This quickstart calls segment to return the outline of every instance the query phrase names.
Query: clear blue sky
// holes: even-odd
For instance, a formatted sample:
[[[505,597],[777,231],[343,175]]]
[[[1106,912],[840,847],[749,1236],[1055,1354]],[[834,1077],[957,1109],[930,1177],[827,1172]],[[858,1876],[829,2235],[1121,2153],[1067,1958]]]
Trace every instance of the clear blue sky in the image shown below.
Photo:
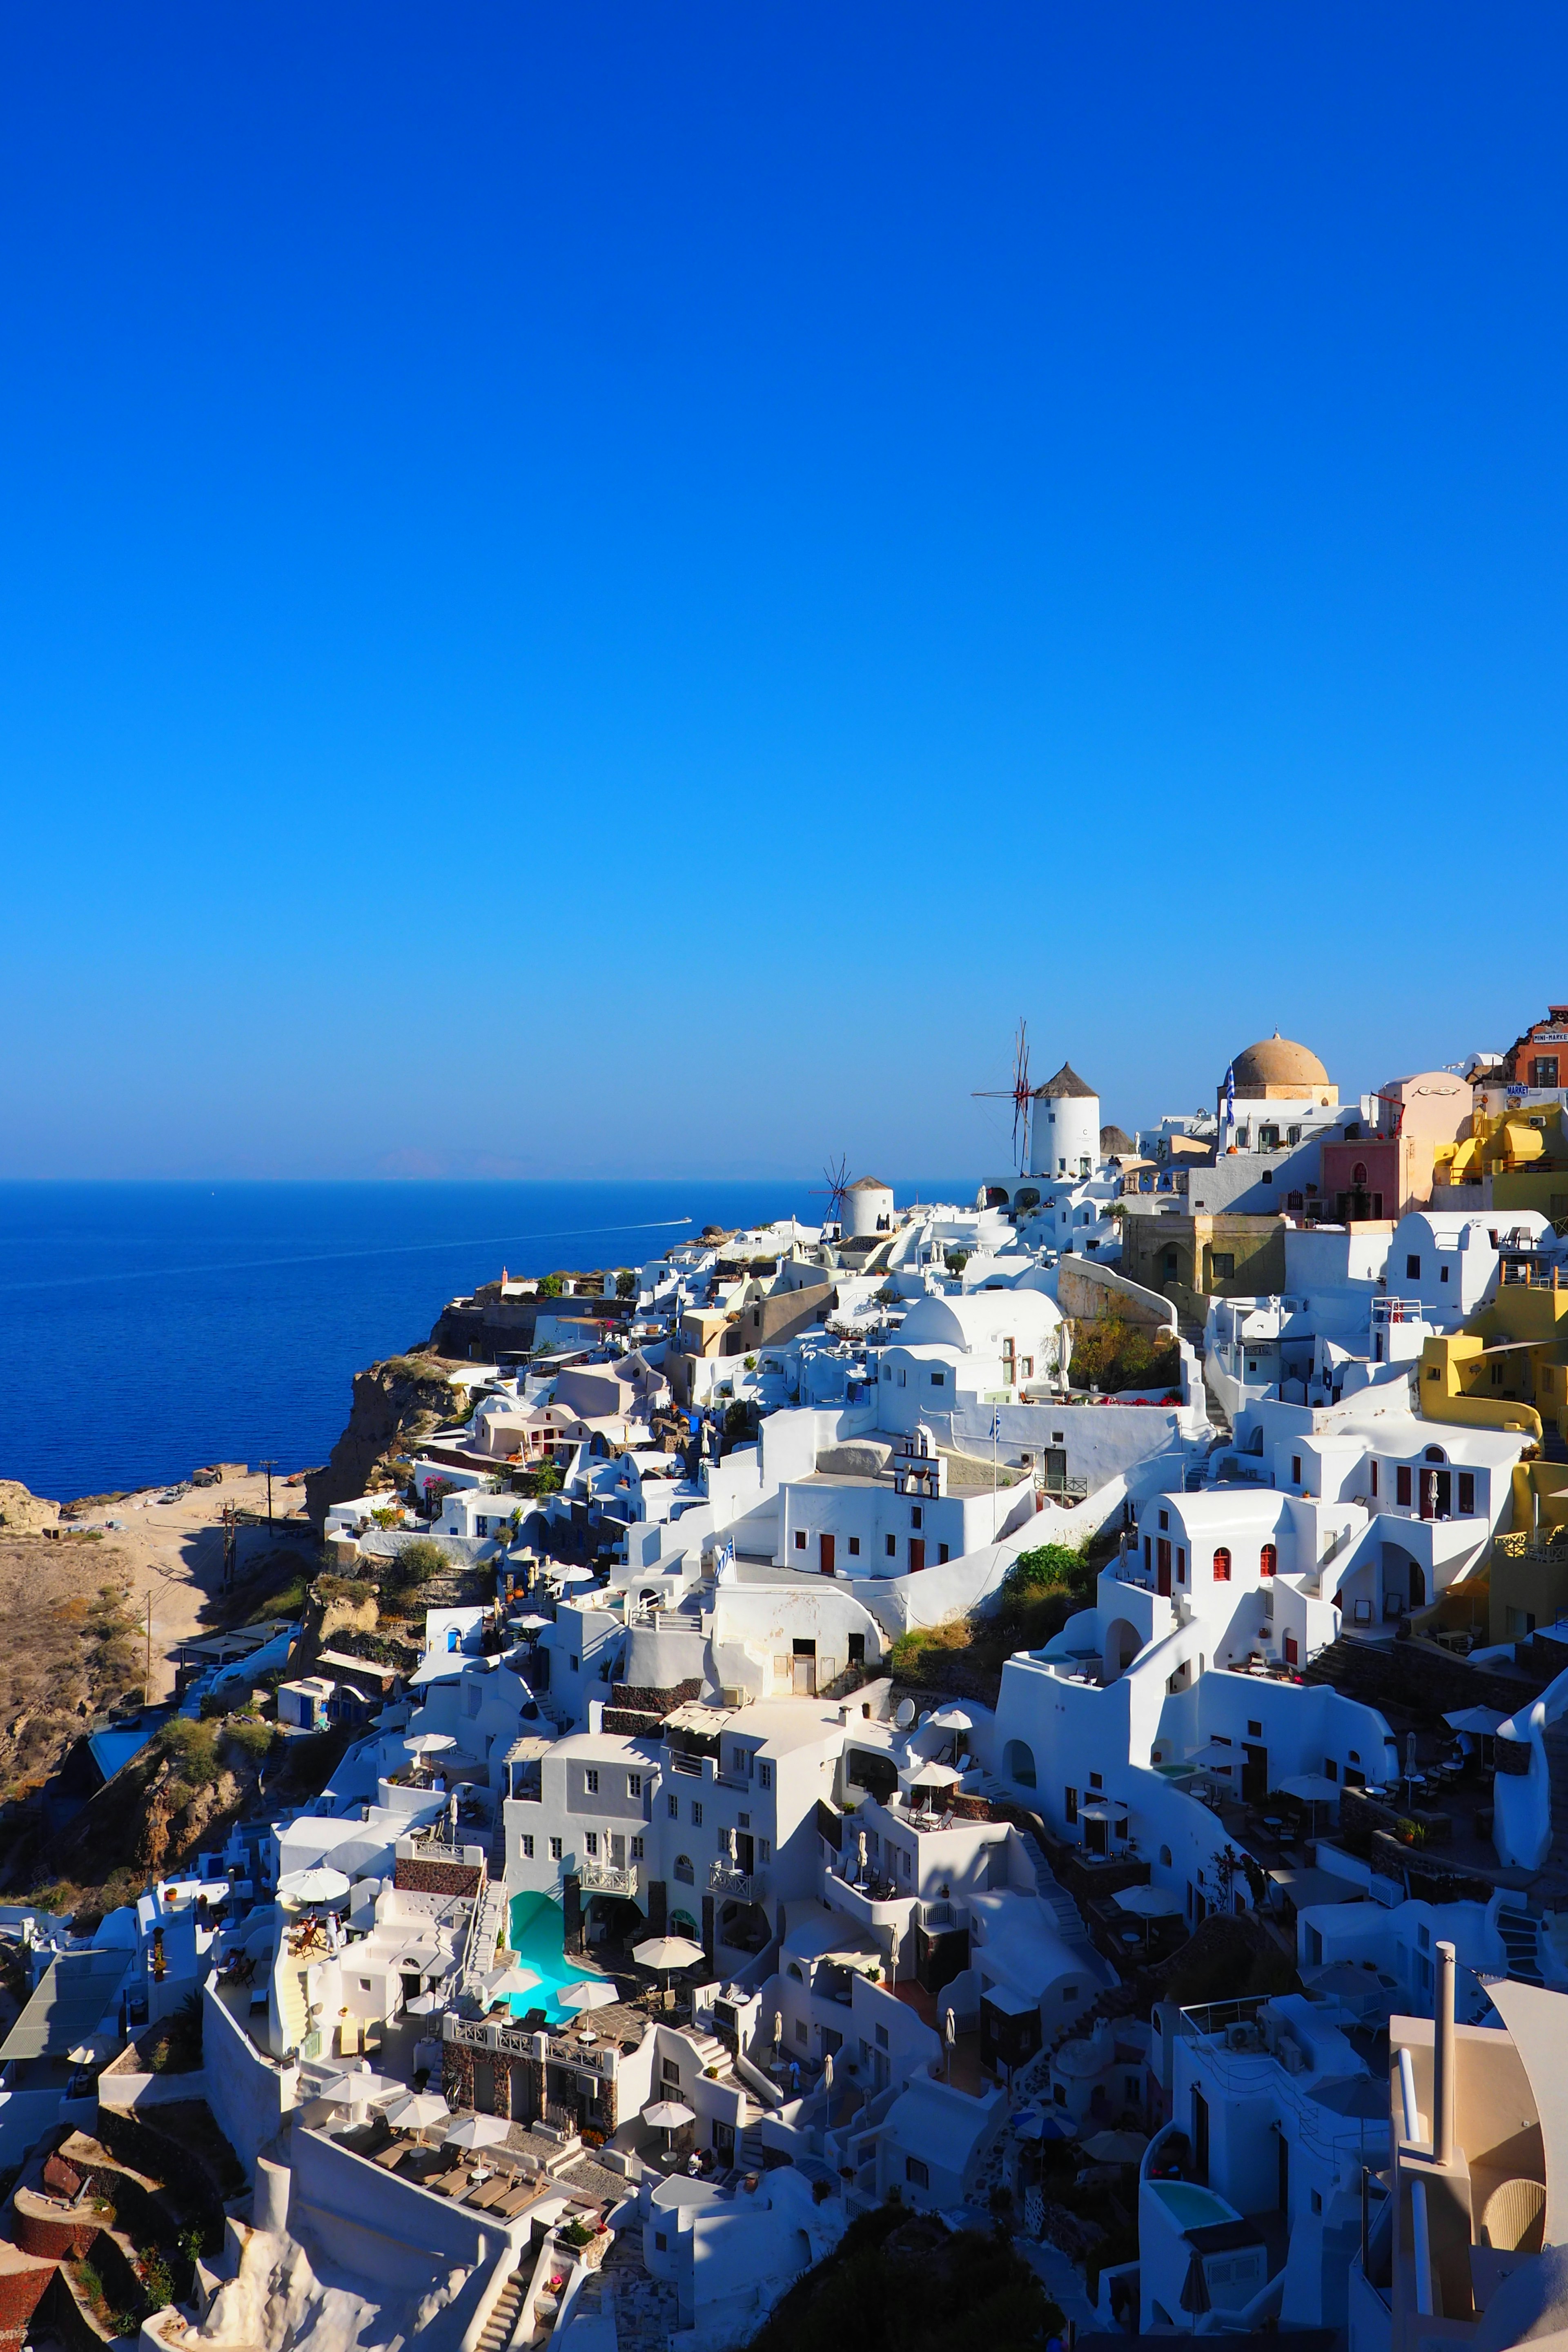
[[[5,801],[0,1174],[767,1173],[847,1150],[854,1169],[981,1166],[1007,1133],[967,1092],[1005,1079],[1015,1016],[1028,1013],[1041,1076],[1068,1054],[1124,1124],[1208,1097],[1238,1045],[1276,1025],[1315,1045],[1347,1089],[1510,1038],[1568,983],[1563,918],[1567,16],[1560,6],[780,5],[18,5],[0,16],[0,751]]]

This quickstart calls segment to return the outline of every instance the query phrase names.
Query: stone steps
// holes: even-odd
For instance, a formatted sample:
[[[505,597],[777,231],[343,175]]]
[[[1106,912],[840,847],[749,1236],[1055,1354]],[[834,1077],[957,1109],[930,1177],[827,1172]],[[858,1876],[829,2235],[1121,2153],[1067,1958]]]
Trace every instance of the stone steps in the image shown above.
[[[523,2293],[523,2281],[515,2270],[504,2286],[478,2339],[477,2352],[505,2352],[515,2327]]]
[[[1499,1932],[1503,1942],[1508,1963],[1508,1974],[1521,1980],[1537,1985],[1544,1983],[1540,1963],[1538,1923],[1530,1914],[1519,1909],[1503,1906],[1497,1914]]]

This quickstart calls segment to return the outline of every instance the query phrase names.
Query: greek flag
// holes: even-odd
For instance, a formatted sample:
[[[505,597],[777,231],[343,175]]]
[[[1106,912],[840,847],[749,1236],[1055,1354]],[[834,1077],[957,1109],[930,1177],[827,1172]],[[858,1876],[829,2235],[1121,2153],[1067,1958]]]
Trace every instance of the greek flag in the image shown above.
[[[715,1577],[721,1575],[725,1570],[733,1567],[735,1557],[733,1538],[727,1538],[715,1549],[713,1557]]]
[[[1234,1130],[1236,1122],[1235,1110],[1235,1090],[1234,1064],[1227,1067],[1226,1085],[1226,1124]]]
[[[994,1441],[1000,1438],[1000,1418],[999,1412],[994,1409],[991,1420],[991,1426],[989,1433]]]

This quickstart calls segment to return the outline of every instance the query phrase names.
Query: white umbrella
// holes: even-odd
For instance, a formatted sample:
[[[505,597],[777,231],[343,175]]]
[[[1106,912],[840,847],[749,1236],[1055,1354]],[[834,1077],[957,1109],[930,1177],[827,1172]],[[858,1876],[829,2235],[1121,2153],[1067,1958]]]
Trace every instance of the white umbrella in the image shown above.
[[[542,1982],[538,1974],[517,1962],[503,1969],[486,1988],[488,1999],[494,2000],[508,1998],[514,1994],[523,1994],[535,1989]]]
[[[773,2017],[773,2042],[776,2053],[782,2051],[784,2037],[784,2020],[782,2012],[775,2011]]]
[[[288,1874],[279,1880],[277,1891],[279,1897],[286,1902],[307,1906],[321,1905],[342,1900],[351,1891],[351,1881],[343,1873],[325,1865],[317,1865]]]
[[[1340,1786],[1321,1774],[1308,1772],[1287,1778],[1277,1784],[1279,1792],[1288,1794],[1307,1801],[1331,1803],[1337,1801],[1341,1794]]]
[[[474,2149],[503,2144],[509,2138],[510,2126],[504,2118],[486,2114],[473,2113],[465,2116],[444,2135],[443,2146]]]
[[[531,1612],[510,1617],[508,1622],[512,1629],[525,1634],[537,1633],[554,1621],[540,1613]]]
[[[910,1784],[911,1789],[922,1787],[950,1787],[959,1782],[963,1776],[953,1766],[929,1760],[910,1769]]]
[[[617,1997],[615,1986],[606,1980],[583,1979],[558,1990],[555,1996],[556,2006],[573,2011],[589,2011],[601,2007],[614,2004]]]
[[[413,1756],[427,1756],[454,1749],[458,1744],[455,1736],[436,1732],[423,1732],[406,1738],[403,1743],[407,1751]]]
[[[956,2013],[954,2009],[950,2006],[944,2013],[943,2029],[944,2039],[950,2048],[955,2046],[957,2038]]]
[[[410,2093],[384,2110],[388,2123],[404,2129],[417,2131],[447,2119],[451,2112],[445,2098],[437,2095]]]
[[[936,1710],[930,1719],[936,1726],[946,1730],[967,1731],[973,1728],[973,1717],[960,1706],[950,1703]]]
[[[563,1585],[574,1585],[595,1581],[595,1571],[584,1566],[575,1565],[558,1567],[552,1565],[547,1572]]]
[[[1120,1890],[1113,1895],[1113,1902],[1125,1912],[1145,1918],[1181,1916],[1184,1906],[1181,1898],[1169,1891],[1150,1885],[1139,1885]]]
[[[825,2090],[831,2091],[834,2078],[834,2060],[831,2051],[824,2054],[822,2083]]]
[[[404,2005],[405,2014],[416,2017],[426,2017],[441,2011],[446,2005],[442,1995],[433,1990],[427,1990],[405,2001]]]
[[[679,2101],[658,2101],[651,2104],[642,2110],[643,2120],[652,2127],[671,2133],[695,2119],[693,2111]]]
[[[679,1936],[647,1938],[633,1948],[632,1957],[638,1967],[654,1973],[665,1974],[699,1964],[706,1958],[704,1948],[690,1938]]]
[[[337,2105],[358,2105],[400,2092],[405,2087],[395,2079],[376,2074],[365,2064],[359,2068],[346,2070],[342,2074],[326,2083],[317,2095]]]

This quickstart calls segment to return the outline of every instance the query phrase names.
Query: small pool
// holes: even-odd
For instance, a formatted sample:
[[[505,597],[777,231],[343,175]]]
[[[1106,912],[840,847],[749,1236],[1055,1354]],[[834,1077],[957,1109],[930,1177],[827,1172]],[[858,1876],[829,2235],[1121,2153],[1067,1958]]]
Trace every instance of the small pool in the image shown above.
[[[1183,2229],[1206,2225],[1235,2218],[1229,2206],[1215,2193],[1198,2184],[1171,2180],[1156,2180],[1147,2184],[1164,2204]]]
[[[533,1974],[537,1986],[510,1997],[513,2015],[520,2018],[534,2008],[544,2009],[548,2023],[560,2026],[576,2012],[562,2008],[557,1998],[562,1990],[596,1972],[568,1958],[563,1950],[564,1922],[562,1908],[542,1893],[523,1892],[513,1898],[510,1909],[510,1942],[519,1966]]]

